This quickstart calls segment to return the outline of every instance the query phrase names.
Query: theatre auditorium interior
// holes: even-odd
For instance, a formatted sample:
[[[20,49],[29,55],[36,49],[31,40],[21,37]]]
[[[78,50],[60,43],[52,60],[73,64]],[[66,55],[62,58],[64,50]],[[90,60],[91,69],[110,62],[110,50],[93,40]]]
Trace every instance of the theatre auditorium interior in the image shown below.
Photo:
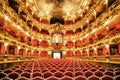
[[[0,80],[120,80],[120,0],[0,0]]]

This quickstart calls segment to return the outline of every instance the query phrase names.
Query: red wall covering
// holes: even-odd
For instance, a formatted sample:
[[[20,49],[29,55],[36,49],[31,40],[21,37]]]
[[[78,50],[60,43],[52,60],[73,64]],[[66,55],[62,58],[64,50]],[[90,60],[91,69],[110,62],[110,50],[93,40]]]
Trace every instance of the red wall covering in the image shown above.
[[[66,57],[73,57],[73,52],[71,51],[67,51],[66,53]]]
[[[44,48],[47,48],[48,46],[48,42],[46,41],[41,41],[40,45]]]
[[[38,55],[37,51],[33,51],[33,56],[38,56]]]
[[[75,42],[75,47],[80,47],[82,43],[80,42],[82,41],[78,40]]]
[[[46,51],[41,51],[40,56],[43,57],[48,57],[48,52]]]
[[[76,57],[80,57],[81,55],[80,51],[76,51],[75,54]]]
[[[68,49],[69,48],[71,48],[75,45],[74,44],[72,41],[68,41],[66,45]]]
[[[118,53],[120,56],[120,44],[118,44]]]
[[[103,51],[102,52],[103,56],[106,56],[108,54],[106,53],[110,54],[107,52],[107,49],[104,45],[103,47]]]

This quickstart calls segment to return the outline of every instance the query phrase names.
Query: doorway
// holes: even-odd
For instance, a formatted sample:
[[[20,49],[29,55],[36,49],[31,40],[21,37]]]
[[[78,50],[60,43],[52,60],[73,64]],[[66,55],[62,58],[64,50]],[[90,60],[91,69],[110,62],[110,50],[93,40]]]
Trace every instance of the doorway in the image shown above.
[[[62,52],[60,51],[53,51],[52,56],[53,59],[58,59],[62,58]]]

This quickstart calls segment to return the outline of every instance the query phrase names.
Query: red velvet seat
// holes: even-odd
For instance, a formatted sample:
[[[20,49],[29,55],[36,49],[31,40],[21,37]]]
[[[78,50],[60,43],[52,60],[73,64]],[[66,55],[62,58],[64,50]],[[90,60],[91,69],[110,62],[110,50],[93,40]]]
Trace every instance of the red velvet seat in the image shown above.
[[[116,68],[115,71],[120,71],[120,68]]]
[[[11,78],[5,77],[0,80],[11,80]]]
[[[82,71],[84,72],[90,70],[88,68],[84,68]]]
[[[20,73],[22,73],[22,70],[21,69],[17,69],[16,71],[15,69],[15,72]]]
[[[86,77],[89,77],[93,75],[94,74],[90,71],[86,71],[85,74]]]
[[[8,69],[3,72],[7,74],[8,74],[12,72],[12,70]]]
[[[77,78],[76,76],[74,80],[87,80],[87,78],[83,76],[77,76]]]
[[[40,72],[40,70],[38,69],[34,69],[33,72]]]
[[[58,71],[54,73],[54,76],[60,78],[63,76],[63,73],[59,71]]]
[[[25,77],[21,77],[16,80],[29,80],[29,79]]]
[[[111,68],[107,68],[107,71],[111,71],[113,72],[115,71]]]
[[[30,74],[32,69],[27,69],[23,71],[29,72],[30,72]]]
[[[76,71],[75,73],[75,77],[80,76],[78,75],[83,75],[83,72],[79,71]]]
[[[117,76],[120,75],[120,71],[115,71],[115,75]]]
[[[101,80],[114,80],[113,77],[112,77],[108,75],[103,75],[105,76],[102,76]]]
[[[94,75],[93,75],[89,77],[88,80],[100,80],[100,78]]]
[[[115,80],[120,80],[120,75],[119,75],[115,77]]]
[[[53,76],[50,77],[45,80],[59,80],[59,79]]]
[[[54,73],[54,72],[58,71],[57,70],[53,68],[53,69],[50,70],[50,72]]]
[[[15,72],[13,72],[8,75],[9,77],[10,78],[14,80],[17,79],[19,74]]]
[[[64,73],[65,71],[65,69],[61,69],[63,68],[60,69],[58,70]]]
[[[49,71],[48,69],[42,69],[42,73]]]
[[[34,72],[33,75],[33,77],[41,76],[42,74],[39,72]]]
[[[32,80],[45,80],[41,77],[37,76],[37,77],[32,78]]]
[[[79,68],[75,68],[75,71],[81,71],[81,69]]]
[[[50,72],[47,72],[43,73],[44,78],[48,78],[48,77],[52,76],[52,73]]]
[[[73,72],[69,71],[67,71],[63,74],[66,76],[74,77],[72,76],[74,75]]]
[[[110,71],[107,71],[103,74],[108,75],[113,77],[114,75],[114,73]]]
[[[105,69],[104,68],[100,68],[99,71],[105,72]]]
[[[90,69],[90,71],[94,72],[98,69],[95,68],[91,68],[93,69]]]
[[[68,76],[65,76],[60,79],[62,80],[73,80],[73,78]]]
[[[96,71],[95,74],[96,76],[101,77],[103,76],[103,72],[99,71]]]
[[[7,75],[5,73],[1,72],[0,73],[0,79],[5,77]]]
[[[24,72],[20,75],[23,77],[30,78],[30,73],[28,72]]]

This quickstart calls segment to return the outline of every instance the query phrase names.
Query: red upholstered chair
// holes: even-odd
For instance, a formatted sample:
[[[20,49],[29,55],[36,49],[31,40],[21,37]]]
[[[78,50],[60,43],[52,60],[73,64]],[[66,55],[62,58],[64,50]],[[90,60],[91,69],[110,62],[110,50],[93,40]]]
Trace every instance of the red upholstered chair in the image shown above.
[[[20,73],[22,73],[22,70],[21,69],[17,69],[16,71],[15,69],[15,72]]]
[[[120,68],[116,68],[115,71],[120,71]]]
[[[11,80],[11,78],[5,77],[1,79],[0,80]]]
[[[63,76],[63,73],[59,71],[58,71],[54,73],[54,76],[60,78]]]
[[[50,72],[54,73],[54,72],[58,71],[57,70],[53,68],[53,69],[50,70]]]
[[[111,68],[107,68],[107,71],[112,71],[113,73],[114,69]]]
[[[0,79],[5,77],[7,75],[4,73],[0,72]]]
[[[89,77],[88,80],[100,80],[100,78],[94,75],[93,75]]]
[[[17,79],[19,74],[15,72],[13,72],[9,74],[8,77],[14,80]]]
[[[27,69],[23,71],[29,72],[30,72],[30,74],[32,69]]]
[[[96,71],[95,74],[96,76],[101,77],[103,76],[103,72],[101,71]]]
[[[81,69],[80,68],[76,68],[75,71],[81,71]]]
[[[45,80],[59,80],[59,79],[53,76],[50,77]]]
[[[82,71],[84,72],[90,70],[88,68],[84,68]]]
[[[115,77],[115,80],[120,80],[120,75],[119,75]]]
[[[52,73],[48,71],[48,72],[43,73],[43,77],[46,78],[47,78],[53,75],[52,74]]]
[[[20,75],[23,77],[30,78],[30,73],[28,72],[24,72]]]
[[[8,69],[3,72],[7,74],[8,74],[12,72],[12,70]]]
[[[43,75],[39,72],[33,72],[33,78],[39,76]]]
[[[115,71],[115,75],[117,76],[120,75],[120,71]]]
[[[49,71],[48,69],[42,69],[42,73]]]
[[[60,79],[62,80],[73,80],[73,78],[68,76],[65,76]]]
[[[38,69],[34,69],[33,72],[40,72],[40,70]]]
[[[1,70],[0,70],[1,73],[3,71]]]
[[[80,76],[78,75],[83,75],[83,72],[79,71],[76,71],[75,73],[75,77]]]
[[[65,71],[73,71],[73,69],[71,68],[69,68]]]
[[[29,80],[29,79],[25,77],[21,77],[16,80]]]
[[[60,69],[58,70],[64,73],[65,71],[65,69],[61,69],[63,68]]]
[[[90,69],[90,71],[94,72],[98,69],[95,68],[91,68],[93,69]]]
[[[73,72],[69,71],[67,71],[63,74],[66,76],[74,77],[72,76],[74,75]]]
[[[105,76],[102,76],[101,80],[114,80],[113,77],[112,77],[108,75],[103,75]]]
[[[83,76],[77,76],[77,78],[76,76],[74,80],[87,80],[87,78]]]
[[[105,69],[104,68],[100,68],[99,71],[105,72]]]
[[[85,74],[86,77],[89,77],[93,75],[94,74],[90,71],[86,71]]]
[[[108,75],[113,77],[114,75],[114,73],[110,71],[107,71],[103,74]]]
[[[32,78],[32,80],[45,80],[41,77],[37,76],[37,77]]]

